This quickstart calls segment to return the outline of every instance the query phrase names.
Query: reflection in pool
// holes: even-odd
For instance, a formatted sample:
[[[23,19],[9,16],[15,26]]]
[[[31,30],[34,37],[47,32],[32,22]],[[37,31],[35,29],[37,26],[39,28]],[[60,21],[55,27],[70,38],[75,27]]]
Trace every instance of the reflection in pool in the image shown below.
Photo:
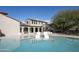
[[[18,37],[12,36],[14,37],[6,37],[0,38],[0,51],[3,52],[7,51],[8,53],[8,51],[11,52],[58,52],[56,51],[61,52],[74,52],[79,51],[79,39],[75,39],[62,37],[51,37],[51,38],[47,40],[42,40],[44,39],[37,40],[33,38],[30,38],[26,37],[22,39],[20,38],[22,37]]]

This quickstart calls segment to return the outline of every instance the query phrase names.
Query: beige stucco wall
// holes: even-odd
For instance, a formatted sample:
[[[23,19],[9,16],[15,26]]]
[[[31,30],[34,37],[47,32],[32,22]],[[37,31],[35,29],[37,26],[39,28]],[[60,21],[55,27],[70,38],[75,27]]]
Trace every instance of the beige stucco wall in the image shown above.
[[[41,22],[40,24],[38,20],[37,23],[38,24],[32,24],[32,21],[30,20],[28,20],[28,24],[26,25],[35,26],[42,26],[46,24],[47,23],[43,23]]]
[[[3,33],[7,36],[14,35],[18,35],[20,32],[20,23],[19,22],[8,17],[2,14],[0,14],[0,28],[2,32]]]

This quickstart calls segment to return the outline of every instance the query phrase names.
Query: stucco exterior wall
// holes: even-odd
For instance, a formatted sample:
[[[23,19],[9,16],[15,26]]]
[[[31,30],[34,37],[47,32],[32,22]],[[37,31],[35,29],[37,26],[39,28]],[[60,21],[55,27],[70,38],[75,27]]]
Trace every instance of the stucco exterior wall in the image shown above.
[[[47,23],[42,22],[44,23],[40,22],[40,24],[38,20],[37,23],[33,24],[35,23],[32,24],[32,20],[28,20],[28,25],[26,22],[27,25],[34,26],[42,26]]]
[[[20,33],[20,22],[17,21],[12,19],[13,18],[10,18],[2,14],[0,14],[0,28],[3,34],[4,33],[6,36],[17,35]]]

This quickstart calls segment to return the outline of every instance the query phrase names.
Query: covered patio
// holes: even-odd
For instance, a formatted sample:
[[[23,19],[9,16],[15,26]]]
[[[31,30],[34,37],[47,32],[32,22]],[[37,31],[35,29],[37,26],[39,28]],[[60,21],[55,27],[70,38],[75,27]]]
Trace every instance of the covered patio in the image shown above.
[[[20,32],[24,34],[32,33],[41,32],[42,32],[46,29],[42,26],[33,26],[25,25],[21,25],[20,28]]]

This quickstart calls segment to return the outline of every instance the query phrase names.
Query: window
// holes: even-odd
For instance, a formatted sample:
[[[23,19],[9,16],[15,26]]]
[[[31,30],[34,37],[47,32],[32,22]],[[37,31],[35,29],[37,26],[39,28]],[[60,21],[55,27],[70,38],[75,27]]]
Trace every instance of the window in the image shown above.
[[[36,23],[37,25],[37,20]]]
[[[35,25],[35,20],[34,23]]]
[[[27,23],[28,25],[28,20]]]
[[[33,25],[33,21],[32,19],[32,23]]]
[[[36,25],[36,21],[34,21],[35,23]]]

